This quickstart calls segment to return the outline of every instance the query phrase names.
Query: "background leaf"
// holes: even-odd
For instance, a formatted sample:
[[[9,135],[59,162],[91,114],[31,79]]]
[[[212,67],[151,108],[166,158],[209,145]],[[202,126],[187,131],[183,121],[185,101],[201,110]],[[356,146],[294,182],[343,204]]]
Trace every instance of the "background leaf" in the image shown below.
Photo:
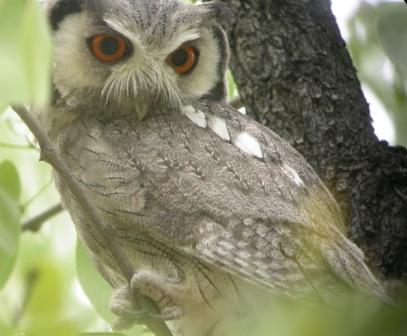
[[[109,304],[113,291],[110,286],[96,270],[82,242],[78,239],[76,250],[76,258],[78,279],[85,293],[99,315],[107,322],[112,323],[116,317],[109,309]],[[146,332],[142,326],[135,326],[130,330],[123,333],[128,336],[148,336],[152,334]],[[89,335],[104,335],[106,334],[95,334]],[[108,335],[118,335],[113,333]]]
[[[82,242],[78,240],[76,251],[76,258],[78,278],[83,290],[92,304],[103,319],[110,323],[114,321],[115,316],[110,311],[108,307],[110,298],[112,294],[112,289],[110,286],[96,270]]]
[[[17,171],[12,163],[5,161],[0,166],[0,289],[4,286],[12,271],[15,263],[19,245],[20,227],[20,213],[18,200],[20,195],[20,183]]]
[[[0,43],[1,47],[0,60],[0,107],[14,103],[32,103],[40,105],[44,104],[49,100],[50,91],[51,44],[48,29],[44,15],[40,10],[38,1],[34,0],[2,0],[0,3]]]
[[[11,161],[5,161],[0,164],[0,185],[3,191],[5,192],[15,200],[19,201],[20,196],[21,192],[21,186],[19,176],[17,171],[14,165]]]
[[[3,104],[0,100],[0,117],[3,115],[6,110],[7,106],[4,102]]]
[[[51,58],[51,42],[48,30],[47,22],[43,17],[43,13],[40,9],[37,1],[26,1],[24,17],[24,24],[22,28],[22,54],[24,57],[23,61],[26,67],[25,67],[30,99],[36,104],[42,105],[48,102],[50,95],[50,86],[51,80],[50,76]]]
[[[378,34],[385,52],[389,57],[397,66],[401,70],[407,75],[407,5],[400,3],[398,4],[392,4],[387,6],[383,6],[379,14],[377,26],[378,28]]]
[[[353,62],[358,70],[358,75],[361,80],[366,92],[367,88],[383,105],[382,113],[390,117],[394,128],[394,135],[393,144],[407,145],[407,96],[406,92],[407,84],[406,76],[395,65],[389,58],[384,51],[379,36],[378,29],[378,24],[379,18],[384,16],[384,13],[391,13],[407,6],[403,4],[390,2],[384,2],[373,5],[364,1],[359,7],[355,15],[348,23],[350,34],[350,38],[348,44],[352,57]],[[367,96],[368,100],[372,103],[372,112],[379,112],[381,107],[371,101],[372,98]],[[385,129],[381,123],[384,121],[382,116],[379,121],[381,122],[373,125],[383,132]]]

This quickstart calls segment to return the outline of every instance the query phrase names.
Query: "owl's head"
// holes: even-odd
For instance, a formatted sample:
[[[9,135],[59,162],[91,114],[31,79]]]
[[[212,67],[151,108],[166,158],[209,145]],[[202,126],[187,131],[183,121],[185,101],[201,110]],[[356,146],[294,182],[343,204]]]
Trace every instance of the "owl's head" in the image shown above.
[[[69,110],[79,110],[83,113],[118,113],[125,114],[136,113],[142,119],[149,110],[165,106],[174,107],[191,103],[202,98],[218,101],[225,99],[226,91],[224,78],[229,56],[227,39],[224,32],[218,23],[218,19],[225,13],[225,6],[217,1],[196,5],[187,4],[176,0],[47,0],[46,7],[54,34],[54,60],[53,81],[56,95],[55,104]]]

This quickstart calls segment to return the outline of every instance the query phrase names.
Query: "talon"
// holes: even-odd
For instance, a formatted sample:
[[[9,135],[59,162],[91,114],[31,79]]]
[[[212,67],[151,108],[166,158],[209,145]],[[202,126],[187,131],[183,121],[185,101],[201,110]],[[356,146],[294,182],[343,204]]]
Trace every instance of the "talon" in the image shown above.
[[[110,305],[110,309],[114,315],[121,316],[131,315],[131,314],[134,310],[134,306],[130,301],[126,300],[114,300],[116,301],[112,301]]]
[[[141,322],[147,318],[151,319],[155,319],[165,321],[177,320],[182,318],[184,314],[183,310],[180,307],[174,306],[168,307],[163,309],[160,314],[153,314],[146,311],[131,311],[125,314],[119,315],[120,317],[115,320],[112,327],[116,331],[120,331],[128,329]],[[122,312],[124,310],[119,310]]]
[[[163,321],[168,321],[181,319],[184,315],[184,310],[174,302],[171,296],[171,290],[165,287],[168,285],[160,278],[153,273],[144,271],[135,274],[131,281],[130,287],[127,285],[120,288],[115,292],[110,304],[110,308],[113,313],[118,316],[117,320],[113,324],[113,329],[118,331],[128,329],[135,325],[142,322],[147,319],[157,319]],[[134,291],[140,295],[144,296],[148,299],[152,300],[160,311],[158,314],[155,312],[150,312],[144,307],[137,306],[140,302],[134,302]]]
[[[171,306],[173,307],[167,307],[162,310],[160,314],[152,314],[151,317],[165,321],[177,320],[181,319],[184,315],[184,312],[181,307],[175,306]]]
[[[141,323],[148,318],[153,317],[154,319],[153,315],[146,311],[140,310],[132,310],[130,311],[119,315],[115,313],[115,314],[119,316],[113,323],[113,327],[112,325],[113,330],[115,330],[120,331],[129,329],[135,325]]]

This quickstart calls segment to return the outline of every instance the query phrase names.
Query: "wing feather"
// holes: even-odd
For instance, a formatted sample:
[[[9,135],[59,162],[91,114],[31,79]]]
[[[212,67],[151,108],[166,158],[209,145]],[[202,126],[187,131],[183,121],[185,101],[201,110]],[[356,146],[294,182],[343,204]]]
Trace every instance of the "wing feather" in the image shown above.
[[[332,293],[333,279],[341,279],[348,285],[381,294],[381,288],[364,263],[361,251],[342,234],[343,223],[341,213],[335,201],[308,163],[287,143],[264,126],[229,108],[203,105],[199,107],[209,120],[215,118],[222,126],[222,137],[218,130],[200,126],[181,114],[165,115],[150,118],[141,123],[131,120],[85,125],[89,135],[70,134],[65,142],[66,149],[74,142],[81,142],[83,146],[75,146],[79,152],[69,157],[80,157],[80,162],[70,164],[84,175],[84,166],[92,166],[94,170],[86,175],[86,184],[92,192],[98,206],[114,210],[114,214],[123,219],[116,225],[127,225],[134,233],[141,228],[168,245],[243,278],[254,284],[289,294],[316,291],[327,300]],[[234,141],[240,134],[249,134],[251,141],[256,141],[256,156]]]

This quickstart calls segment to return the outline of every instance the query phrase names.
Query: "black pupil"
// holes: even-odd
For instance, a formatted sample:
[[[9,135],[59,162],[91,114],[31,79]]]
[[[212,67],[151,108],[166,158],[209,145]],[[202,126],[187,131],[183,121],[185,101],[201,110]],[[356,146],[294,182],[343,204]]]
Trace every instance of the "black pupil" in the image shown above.
[[[110,56],[116,54],[119,48],[119,44],[118,42],[115,38],[111,37],[107,37],[101,41],[100,48],[102,52],[103,53]]]
[[[172,55],[171,59],[173,64],[178,67],[181,66],[183,66],[188,60],[188,56],[187,52],[183,49],[177,49]]]

